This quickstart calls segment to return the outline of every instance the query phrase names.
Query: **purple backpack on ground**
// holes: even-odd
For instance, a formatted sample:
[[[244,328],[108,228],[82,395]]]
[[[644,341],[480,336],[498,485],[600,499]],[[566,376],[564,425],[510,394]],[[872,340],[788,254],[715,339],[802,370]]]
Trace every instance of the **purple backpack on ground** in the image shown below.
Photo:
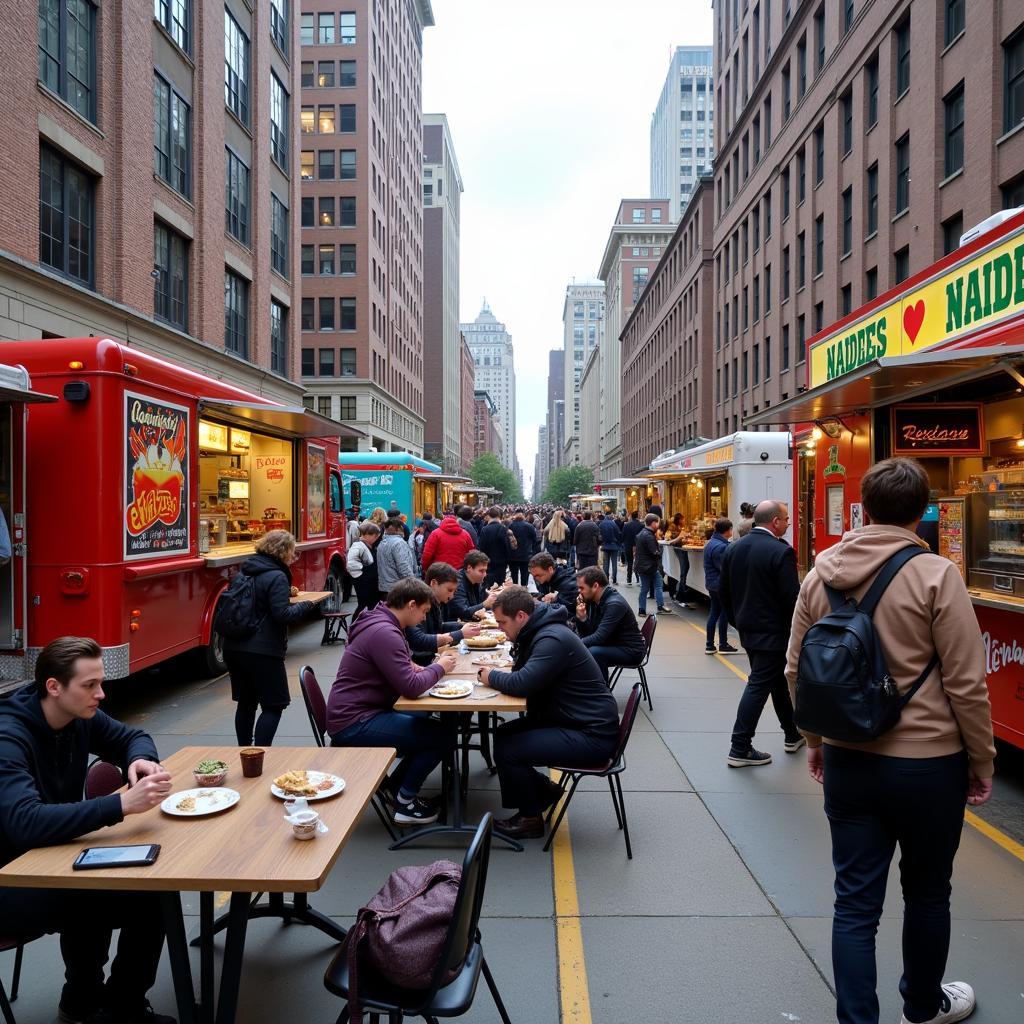
[[[426,866],[402,867],[391,873],[383,887],[358,913],[356,923],[346,937],[349,978],[349,1012],[353,1024],[362,1024],[363,1016],[358,998],[357,965],[401,989],[424,990],[429,988],[442,955],[458,897],[462,868],[449,860],[440,860]],[[451,969],[442,984],[449,984],[458,974],[462,966]]]

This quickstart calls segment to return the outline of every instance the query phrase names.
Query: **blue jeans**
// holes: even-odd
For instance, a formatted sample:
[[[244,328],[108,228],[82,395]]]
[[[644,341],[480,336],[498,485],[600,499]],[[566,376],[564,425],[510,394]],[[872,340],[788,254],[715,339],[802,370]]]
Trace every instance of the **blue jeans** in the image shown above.
[[[720,599],[718,589],[709,589],[710,609],[706,627],[706,642],[708,648],[713,648],[716,625],[718,630],[719,646],[723,646],[727,643],[728,635],[728,621],[725,609]]]
[[[395,793],[402,787],[409,793],[418,793],[427,777],[451,753],[454,735],[440,722],[425,715],[401,712],[385,711],[332,735],[331,746],[372,747],[395,747],[400,761],[390,777]]]
[[[692,602],[693,594],[687,584],[689,565],[689,552],[678,548],[673,551],[679,567],[679,575],[676,587],[675,599],[681,603]]]
[[[637,573],[640,585],[640,590],[638,602],[639,613],[646,613],[646,600],[649,592],[654,598],[657,610],[664,606],[664,598],[661,573],[656,568],[650,573]]]
[[[618,561],[620,552],[618,548],[603,548],[602,551],[603,570],[610,581],[617,584],[617,577]]]
[[[929,1021],[939,1010],[942,997],[941,983],[947,960],[950,937],[950,883],[954,860],[962,834],[968,772],[967,753],[927,758],[898,758],[826,745],[824,751],[824,799],[831,832],[836,895],[833,921],[832,946],[839,1024],[879,1024],[879,1007],[876,989],[875,935],[883,907],[889,869],[897,844],[900,848],[900,877],[904,903],[903,938],[903,973],[899,987],[904,1000],[904,1014],[908,1021]]]

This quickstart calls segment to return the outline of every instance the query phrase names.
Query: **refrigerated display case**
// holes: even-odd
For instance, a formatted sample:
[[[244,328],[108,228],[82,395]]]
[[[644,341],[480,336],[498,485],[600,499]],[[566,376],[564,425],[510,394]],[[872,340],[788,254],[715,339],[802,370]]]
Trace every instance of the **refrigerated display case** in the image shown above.
[[[969,586],[1024,599],[1024,485],[1016,485],[997,490],[966,495],[969,549]]]

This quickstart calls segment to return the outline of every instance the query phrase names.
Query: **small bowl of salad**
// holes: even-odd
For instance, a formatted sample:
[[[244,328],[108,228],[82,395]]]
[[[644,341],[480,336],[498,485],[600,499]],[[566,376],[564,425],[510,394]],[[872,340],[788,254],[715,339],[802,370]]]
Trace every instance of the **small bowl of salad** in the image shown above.
[[[201,787],[217,787],[222,785],[226,779],[228,768],[228,764],[220,760],[207,759],[199,762],[195,767],[193,772],[196,784]]]

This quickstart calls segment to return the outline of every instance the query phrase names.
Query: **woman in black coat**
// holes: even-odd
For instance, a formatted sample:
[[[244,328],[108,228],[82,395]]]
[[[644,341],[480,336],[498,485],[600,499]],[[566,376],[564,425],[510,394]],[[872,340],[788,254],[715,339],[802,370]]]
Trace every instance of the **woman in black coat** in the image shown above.
[[[232,698],[237,704],[235,719],[236,738],[240,746],[269,746],[272,742],[283,711],[291,701],[284,661],[287,647],[287,629],[290,624],[308,616],[316,606],[313,602],[290,603],[292,582],[289,566],[295,559],[296,538],[287,530],[271,530],[256,544],[256,553],[242,564],[240,572],[255,579],[255,611],[260,623],[255,633],[243,639],[225,639],[224,655],[230,675]]]

